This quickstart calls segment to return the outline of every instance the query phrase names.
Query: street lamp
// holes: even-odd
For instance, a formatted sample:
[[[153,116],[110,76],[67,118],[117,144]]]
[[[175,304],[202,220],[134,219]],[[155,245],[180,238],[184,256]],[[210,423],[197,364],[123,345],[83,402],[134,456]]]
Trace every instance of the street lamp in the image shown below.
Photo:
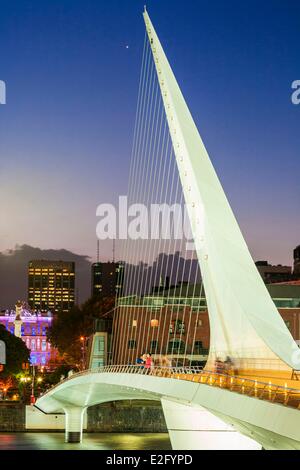
[[[33,364],[32,367],[32,386],[31,393],[30,404],[33,405],[34,405],[35,401],[34,391],[35,379],[35,368]]]

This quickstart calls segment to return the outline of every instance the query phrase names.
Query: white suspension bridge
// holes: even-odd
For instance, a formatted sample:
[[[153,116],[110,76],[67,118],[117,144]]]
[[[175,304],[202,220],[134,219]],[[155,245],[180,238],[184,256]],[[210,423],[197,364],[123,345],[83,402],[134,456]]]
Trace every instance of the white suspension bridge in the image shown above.
[[[293,373],[300,369],[299,349],[278,312],[258,272],[186,103],[146,10],[143,14],[146,27],[144,53],[144,65],[140,86],[142,97],[138,104],[137,117],[130,184],[135,190],[140,168],[156,185],[151,183],[152,191],[157,194],[159,186],[163,187],[168,171],[166,158],[174,158],[179,176],[179,182],[187,208],[208,307],[210,326],[210,346],[208,359],[204,369],[189,367],[156,367],[152,369],[126,365],[111,365],[78,373],[56,385],[37,400],[36,406],[46,413],[55,413],[64,410],[66,417],[66,441],[79,443],[82,438],[83,413],[89,406],[115,400],[149,399],[161,401],[173,449],[300,449],[300,386]],[[129,339],[125,318],[123,325],[117,324],[125,333],[121,347],[112,357],[116,363],[121,363]],[[215,361],[227,357],[234,359],[234,369],[222,374],[215,371]],[[127,276],[132,291],[141,294],[143,281],[129,272]],[[159,93],[151,91],[151,96],[146,97],[144,83],[157,80]],[[140,343],[149,338],[149,331],[140,331],[135,339]],[[148,157],[152,154],[157,154],[160,166],[152,166]],[[148,129],[148,144],[141,133],[142,121]],[[157,318],[158,324],[166,326],[160,312]],[[153,118],[148,117],[147,110],[154,106]],[[172,180],[170,192],[177,197]],[[141,162],[141,153],[146,155],[145,162]],[[188,330],[188,336],[193,336],[195,332]],[[114,332],[113,347],[117,345]],[[152,59],[145,52],[149,48]],[[163,127],[163,115],[167,122]],[[151,69],[150,59],[155,68]]]

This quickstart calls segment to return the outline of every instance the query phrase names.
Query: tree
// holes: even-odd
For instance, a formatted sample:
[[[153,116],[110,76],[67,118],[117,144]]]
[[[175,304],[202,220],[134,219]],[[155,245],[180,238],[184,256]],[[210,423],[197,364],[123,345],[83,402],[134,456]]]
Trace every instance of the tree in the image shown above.
[[[59,312],[54,319],[52,324],[47,333],[48,339],[54,347],[56,347],[66,363],[76,367],[80,365],[82,354],[80,336],[89,337],[93,332],[94,320],[104,318],[111,318],[115,302],[115,297],[93,297],[83,304],[81,307],[75,306],[68,312]]]
[[[0,339],[4,341],[6,345],[6,363],[3,370],[0,374],[2,378],[4,377],[15,376],[22,371],[22,364],[28,362],[29,362],[30,352],[23,341],[6,330],[4,326],[0,324]]]

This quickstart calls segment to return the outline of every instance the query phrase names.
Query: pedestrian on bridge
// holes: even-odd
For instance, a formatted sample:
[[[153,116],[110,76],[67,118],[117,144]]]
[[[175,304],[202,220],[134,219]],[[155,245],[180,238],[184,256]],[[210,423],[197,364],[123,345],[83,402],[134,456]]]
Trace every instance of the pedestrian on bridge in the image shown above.
[[[144,358],[145,357],[141,356],[137,358],[136,363],[138,365],[142,368],[144,368],[145,360],[144,362]]]
[[[145,367],[147,369],[148,369],[152,370],[153,368],[153,364],[152,357],[150,353],[148,353],[146,358]]]

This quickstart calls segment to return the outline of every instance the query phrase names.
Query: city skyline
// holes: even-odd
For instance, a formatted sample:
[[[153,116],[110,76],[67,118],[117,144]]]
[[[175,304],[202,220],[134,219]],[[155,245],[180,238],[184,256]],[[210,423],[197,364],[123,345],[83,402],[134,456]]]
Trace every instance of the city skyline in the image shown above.
[[[95,2],[55,2],[41,6],[35,1],[25,4],[19,0],[17,10],[11,5],[3,6],[3,26],[0,49],[2,60],[1,77],[7,85],[7,104],[0,107],[0,197],[1,223],[0,252],[25,244],[46,249],[66,249],[96,260],[96,208],[99,203],[116,203],[118,196],[127,193],[128,178],[138,82],[142,51],[143,26],[141,18],[144,3],[111,1],[108,5]],[[297,7],[291,2],[274,1],[272,9],[255,2],[245,4],[216,2],[214,6],[192,1],[183,9],[180,2],[173,1],[171,10],[167,2],[157,4],[151,0],[148,4],[175,71],[212,159],[254,259],[266,259],[273,264],[291,264],[293,248],[299,244],[300,222],[296,216],[300,194],[298,179],[300,164],[297,157],[300,140],[298,129],[300,107],[291,103],[291,83],[297,78]],[[100,255],[104,262],[111,259],[112,244],[110,240],[100,244]]]
[[[300,97],[299,56],[299,7],[294,0],[263,2],[257,0],[173,1],[112,0],[104,3],[98,0],[2,1],[0,44],[0,425],[1,449],[99,450],[105,464],[197,463],[195,450],[300,450],[300,310],[299,127]],[[120,457],[117,450],[133,450],[133,455]],[[149,450],[149,454],[135,456],[134,450]],[[180,451],[175,456],[160,450]]]

